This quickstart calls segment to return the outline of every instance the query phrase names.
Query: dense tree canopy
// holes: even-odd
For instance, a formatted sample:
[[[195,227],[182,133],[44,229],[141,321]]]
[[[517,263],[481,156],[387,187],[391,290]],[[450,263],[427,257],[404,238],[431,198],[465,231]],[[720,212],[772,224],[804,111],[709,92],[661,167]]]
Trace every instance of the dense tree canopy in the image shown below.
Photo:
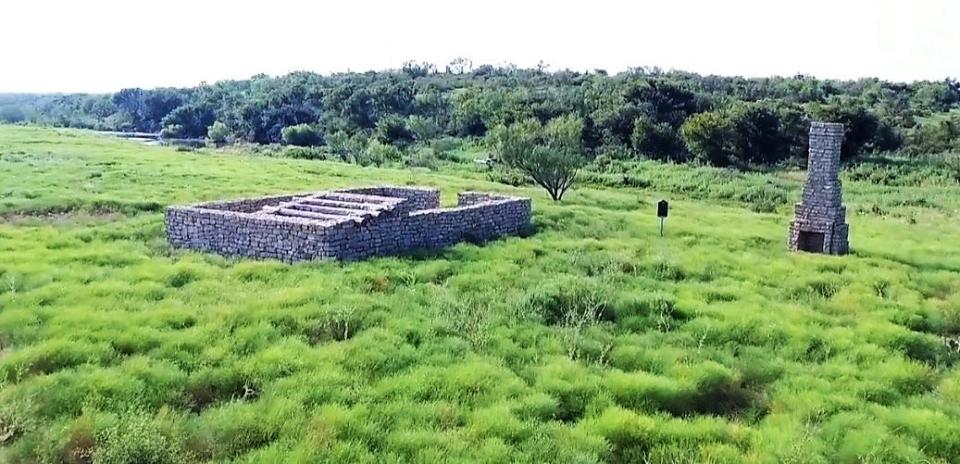
[[[414,152],[434,140],[450,137],[484,137],[495,128],[534,120],[542,125],[564,115],[575,115],[583,126],[580,143],[585,157],[646,158],[741,166],[768,165],[803,158],[806,126],[813,119],[841,122],[848,126],[843,156],[848,159],[864,154],[903,149],[907,153],[956,148],[956,126],[942,125],[952,110],[960,108],[960,83],[952,79],[904,84],[871,79],[851,81],[820,80],[806,76],[759,78],[711,76],[637,68],[614,76],[603,72],[545,71],[545,65],[532,69],[474,64],[466,58],[456,58],[442,72],[429,63],[410,61],[397,71],[321,75],[302,71],[280,77],[256,76],[246,80],[229,80],[186,89],[124,89],[112,95],[0,95],[0,122],[21,123],[26,122],[97,129],[160,132],[169,137],[200,138],[215,133],[219,139],[263,143],[284,143],[285,127],[310,127],[310,145],[322,144],[329,153],[343,153],[348,143],[363,151],[371,141]]]

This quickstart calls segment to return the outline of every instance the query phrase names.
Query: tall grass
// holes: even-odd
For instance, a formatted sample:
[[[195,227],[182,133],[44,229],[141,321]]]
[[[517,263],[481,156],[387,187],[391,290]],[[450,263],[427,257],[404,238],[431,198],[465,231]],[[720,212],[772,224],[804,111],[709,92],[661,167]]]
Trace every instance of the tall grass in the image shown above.
[[[853,254],[844,258],[786,253],[787,206],[759,214],[735,196],[749,194],[753,179],[731,186],[730,201],[660,186],[701,175],[682,166],[643,165],[656,190],[634,187],[580,188],[556,205],[535,189],[499,186],[468,170],[427,173],[324,162],[151,148],[74,131],[0,127],[0,462],[412,462],[958,462],[960,455],[960,353],[945,341],[960,336],[960,248],[960,225],[952,209],[960,200],[956,187],[926,186],[911,189],[847,181]],[[372,183],[423,184],[443,187],[447,202],[457,189],[495,189],[534,197],[536,234],[357,263],[248,261],[171,249],[164,242],[160,208],[167,204]],[[659,238],[653,203],[673,191],[666,237]],[[792,172],[770,176],[792,201],[800,182]],[[914,204],[921,193],[938,206]],[[882,205],[887,214],[869,212],[872,204]]]

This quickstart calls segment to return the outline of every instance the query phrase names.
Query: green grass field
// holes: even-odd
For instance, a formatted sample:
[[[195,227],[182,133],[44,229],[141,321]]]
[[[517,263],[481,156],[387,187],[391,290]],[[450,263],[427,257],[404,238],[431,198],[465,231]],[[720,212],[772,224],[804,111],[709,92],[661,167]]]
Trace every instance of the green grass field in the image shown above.
[[[438,462],[805,463],[960,463],[960,354],[943,340],[960,336],[960,188],[946,184],[895,186],[846,182],[853,254],[842,258],[785,252],[789,205],[780,201],[770,213],[753,212],[743,196],[712,193],[776,185],[796,199],[803,176],[796,172],[728,176],[684,166],[641,164],[649,189],[582,186],[555,205],[538,189],[495,185],[467,167],[439,171],[366,168],[345,164],[150,147],[76,131],[0,126],[0,462],[131,463],[206,462]],[[298,264],[241,260],[170,249],[164,241],[162,208],[168,204],[379,183],[440,186],[449,199],[460,189],[500,190],[534,197],[535,235],[356,263],[321,262]],[[654,202],[668,196],[672,206],[666,237],[657,236]]]

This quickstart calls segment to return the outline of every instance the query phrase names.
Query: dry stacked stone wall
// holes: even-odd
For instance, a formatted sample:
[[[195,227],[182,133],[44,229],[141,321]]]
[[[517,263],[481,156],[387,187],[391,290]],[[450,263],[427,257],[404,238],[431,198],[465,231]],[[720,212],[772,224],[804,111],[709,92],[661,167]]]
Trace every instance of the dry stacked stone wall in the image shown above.
[[[518,235],[530,226],[531,204],[530,199],[487,193],[463,192],[458,195],[458,206],[451,208],[440,208],[440,193],[437,189],[381,186],[298,195],[288,195],[167,208],[165,221],[168,240],[174,246],[236,256],[294,261],[329,258],[349,260],[400,253],[407,250],[442,248],[462,241],[481,242],[508,235]]]
[[[849,250],[849,227],[845,220],[846,210],[842,203],[842,188],[839,176],[839,168],[842,142],[844,138],[844,125],[835,123],[813,122],[810,129],[809,140],[808,175],[803,191],[802,201],[796,204],[794,218],[790,225],[788,244],[791,250],[831,254],[847,254]]]

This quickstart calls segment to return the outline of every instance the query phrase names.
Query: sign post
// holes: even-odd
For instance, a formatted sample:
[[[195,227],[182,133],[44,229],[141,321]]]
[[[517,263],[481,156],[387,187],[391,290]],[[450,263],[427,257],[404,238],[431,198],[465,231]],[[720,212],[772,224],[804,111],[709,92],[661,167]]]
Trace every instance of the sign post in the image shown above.
[[[662,237],[664,234],[664,222],[668,215],[669,205],[666,200],[660,200],[657,204],[657,215],[660,221],[660,236]]]

